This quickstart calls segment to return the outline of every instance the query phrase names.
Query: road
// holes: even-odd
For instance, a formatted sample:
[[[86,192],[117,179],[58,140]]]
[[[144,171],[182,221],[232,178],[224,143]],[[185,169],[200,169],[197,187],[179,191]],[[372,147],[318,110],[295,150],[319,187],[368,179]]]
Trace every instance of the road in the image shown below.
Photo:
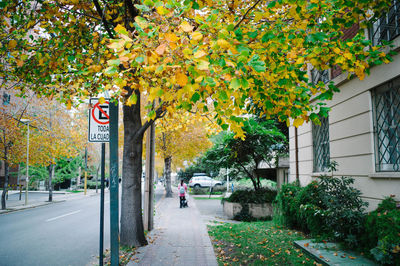
[[[99,205],[100,199],[99,195],[93,195],[79,198],[31,209],[24,210],[0,215],[0,265],[12,266],[17,265],[87,265],[91,262],[95,262],[99,251]],[[104,248],[109,248],[109,196],[107,192],[105,198],[105,223]],[[155,194],[157,203],[163,195],[163,190],[158,188]]]

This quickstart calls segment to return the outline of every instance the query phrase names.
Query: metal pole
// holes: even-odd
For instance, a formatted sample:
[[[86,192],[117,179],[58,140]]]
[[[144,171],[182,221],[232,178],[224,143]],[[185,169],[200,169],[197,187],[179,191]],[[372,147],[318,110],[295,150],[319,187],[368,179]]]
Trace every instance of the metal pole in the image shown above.
[[[26,172],[26,183],[25,200],[25,205],[28,205],[28,195],[29,177],[29,133],[30,135],[29,127],[29,122],[27,122],[28,129],[27,134],[27,155]]]
[[[299,157],[298,140],[298,131],[296,126],[295,129],[295,160],[296,176],[296,182],[299,186],[300,183],[299,176]]]
[[[85,172],[84,187],[84,195],[88,194],[87,193],[87,154],[88,150],[87,152],[87,147],[85,147]]]
[[[104,240],[104,191],[105,171],[105,143],[102,143],[101,148],[101,188],[100,209],[100,247],[99,256],[100,254],[99,261],[99,266],[103,266],[103,260]]]
[[[118,101],[114,102],[110,101],[109,108],[110,113],[109,117],[110,140],[109,144],[110,162],[110,225],[111,259],[111,266],[119,266],[119,198],[118,194],[119,184],[119,176],[118,143]]]

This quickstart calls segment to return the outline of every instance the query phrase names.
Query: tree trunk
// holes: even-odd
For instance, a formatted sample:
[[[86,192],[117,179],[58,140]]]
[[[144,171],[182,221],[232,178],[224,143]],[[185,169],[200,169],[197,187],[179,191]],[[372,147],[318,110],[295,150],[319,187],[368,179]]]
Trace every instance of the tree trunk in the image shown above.
[[[49,170],[49,180],[48,184],[49,196],[48,201],[51,202],[52,202],[53,194],[53,186],[52,181],[54,174],[54,164],[50,164],[48,168]]]
[[[165,176],[166,185],[165,187],[166,193],[166,197],[172,197],[171,180],[171,166],[172,158],[171,156],[164,158]]]
[[[4,160],[5,168],[4,167],[5,173],[5,178],[3,190],[1,197],[1,206],[2,210],[5,210],[6,208],[6,194],[8,189],[9,171],[9,166],[7,160]],[[5,158],[7,158],[7,151],[5,154]]]
[[[138,100],[136,104],[131,106],[123,106],[124,137],[123,154],[123,167],[121,207],[121,224],[120,243],[124,246],[136,247],[140,246],[147,245],[147,241],[144,234],[142,215],[142,200],[141,187],[142,165],[143,134],[139,135],[136,134],[142,126],[140,111],[140,91],[135,91]]]

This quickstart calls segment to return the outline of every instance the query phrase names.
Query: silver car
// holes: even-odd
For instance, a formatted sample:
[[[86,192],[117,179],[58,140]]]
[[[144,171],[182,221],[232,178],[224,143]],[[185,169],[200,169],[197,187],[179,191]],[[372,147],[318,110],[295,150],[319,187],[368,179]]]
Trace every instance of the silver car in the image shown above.
[[[215,180],[207,176],[195,176],[191,178],[189,182],[189,187],[199,188],[202,187],[213,187],[218,185],[222,185],[221,181]]]

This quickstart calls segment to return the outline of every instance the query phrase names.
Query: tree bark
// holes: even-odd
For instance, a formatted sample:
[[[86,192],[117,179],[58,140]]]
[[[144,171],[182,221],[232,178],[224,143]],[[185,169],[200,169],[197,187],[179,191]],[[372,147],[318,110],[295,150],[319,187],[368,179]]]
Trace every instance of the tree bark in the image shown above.
[[[142,165],[143,134],[137,134],[142,126],[140,111],[140,92],[137,90],[132,93],[136,93],[137,99],[137,104],[130,106],[123,105],[124,140],[123,151],[123,170],[122,187],[121,210],[121,222],[120,244],[126,246],[135,247],[147,245],[147,241],[144,235],[144,230],[142,216],[142,204],[141,187]]]
[[[172,194],[171,183],[171,166],[172,158],[173,157],[169,156],[164,159],[165,175],[166,186],[165,187],[166,193],[166,197],[170,197],[169,198],[173,196]]]
[[[5,178],[4,185],[1,197],[1,206],[2,210],[5,210],[6,208],[6,194],[8,189],[9,171],[9,166],[7,160],[8,159],[4,160],[5,168]],[[7,158],[7,149],[5,149],[5,156],[3,157]]]
[[[53,186],[52,181],[54,174],[54,164],[50,164],[48,170],[49,168],[49,180],[48,184],[49,196],[48,201],[51,202],[52,202],[53,196]]]

